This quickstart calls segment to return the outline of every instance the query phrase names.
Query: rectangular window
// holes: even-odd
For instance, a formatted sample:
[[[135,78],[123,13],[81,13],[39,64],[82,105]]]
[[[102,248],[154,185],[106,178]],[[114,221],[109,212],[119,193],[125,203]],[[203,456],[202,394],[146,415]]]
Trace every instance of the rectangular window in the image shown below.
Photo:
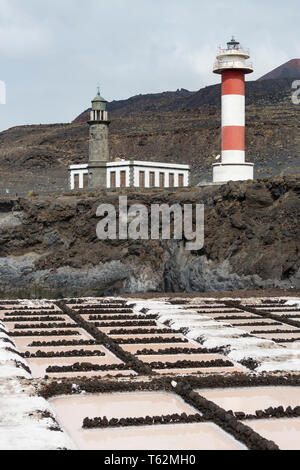
[[[169,186],[170,188],[174,188],[175,184],[175,177],[174,173],[170,173],[169,178]]]
[[[126,171],[121,171],[121,188],[126,188]]]
[[[111,172],[110,175],[110,184],[111,188],[116,188],[116,172]]]
[[[150,187],[155,187],[155,172],[150,172]]]
[[[179,186],[180,188],[184,187],[184,176],[183,174],[179,174]]]
[[[89,185],[89,178],[88,174],[84,174],[83,177],[83,185],[84,189],[87,189]]]
[[[144,171],[140,171],[139,174],[139,184],[140,188],[145,188],[145,173]]]
[[[164,173],[160,173],[160,188],[164,188],[165,186],[165,175]]]
[[[79,174],[75,174],[74,177],[74,189],[80,189],[80,176]]]

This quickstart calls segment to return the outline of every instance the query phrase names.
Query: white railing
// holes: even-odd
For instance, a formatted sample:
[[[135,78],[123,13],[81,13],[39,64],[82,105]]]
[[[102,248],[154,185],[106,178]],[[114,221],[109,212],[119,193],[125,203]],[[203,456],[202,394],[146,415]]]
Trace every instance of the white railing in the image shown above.
[[[252,69],[253,71],[253,63],[249,63],[241,61],[227,61],[217,60],[214,64],[214,70],[218,69],[235,68],[240,69]]]
[[[236,54],[240,54],[247,55],[250,57],[250,49],[239,46],[238,48],[232,49],[225,48],[221,46],[218,49],[218,53],[221,54],[228,54],[228,55],[232,54],[232,55]]]

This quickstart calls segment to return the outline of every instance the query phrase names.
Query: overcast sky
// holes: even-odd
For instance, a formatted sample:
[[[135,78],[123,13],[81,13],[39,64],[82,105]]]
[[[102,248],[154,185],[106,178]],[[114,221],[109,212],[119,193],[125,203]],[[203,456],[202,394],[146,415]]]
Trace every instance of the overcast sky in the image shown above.
[[[256,72],[250,78],[255,79],[290,59],[299,57],[299,39],[300,8],[297,0],[209,0],[0,0],[0,80],[7,84],[7,105],[0,105],[0,131],[16,125],[64,122],[72,121],[80,112],[87,108],[96,92],[97,83],[101,83],[101,91],[108,101],[122,99],[142,93],[153,93],[182,88],[196,90],[219,81],[219,77],[211,73],[218,45],[225,44],[233,33],[243,45],[250,48]]]

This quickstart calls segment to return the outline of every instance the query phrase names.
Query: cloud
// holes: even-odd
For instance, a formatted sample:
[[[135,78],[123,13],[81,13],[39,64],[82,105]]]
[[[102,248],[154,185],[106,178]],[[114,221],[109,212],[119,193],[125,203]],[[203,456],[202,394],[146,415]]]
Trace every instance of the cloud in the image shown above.
[[[298,38],[299,10],[297,1],[289,0],[281,3],[268,0],[215,0],[211,2],[196,0],[115,0],[25,0],[0,0],[0,51],[1,69],[0,80],[5,80],[7,87],[7,106],[0,106],[0,129],[22,124],[69,121],[87,107],[99,81],[101,85],[102,92],[109,100],[126,98],[141,93],[148,93],[185,88],[193,90],[218,82],[219,78],[212,73],[217,47],[233,34],[246,46],[251,48],[256,73],[247,79],[255,79],[287,60],[299,56]]]
[[[51,39],[47,30],[42,24],[29,15],[22,9],[17,8],[16,2],[9,0],[1,0],[0,5],[1,9],[0,24],[0,54],[1,60],[6,59],[13,61],[13,60],[26,61],[40,56],[44,50],[48,48]]]

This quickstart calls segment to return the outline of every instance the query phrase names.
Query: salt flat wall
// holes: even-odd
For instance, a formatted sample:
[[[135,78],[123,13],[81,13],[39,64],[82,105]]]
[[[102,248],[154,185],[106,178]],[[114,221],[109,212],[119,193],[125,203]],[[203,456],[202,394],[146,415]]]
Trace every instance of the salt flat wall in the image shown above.
[[[230,290],[275,287],[289,288],[300,287],[300,216],[300,177],[286,178],[229,184],[219,187],[181,189],[171,193],[167,191],[135,191],[128,194],[128,199],[144,204],[150,209],[151,202],[160,203],[203,203],[205,207],[205,247],[199,252],[186,252],[181,241],[99,241],[96,236],[96,209],[100,203],[107,202],[118,205],[118,193],[94,192],[79,194],[66,193],[62,195],[0,200],[0,291],[2,295],[21,291],[26,295],[77,295],[90,295],[147,292],[214,292]]]

